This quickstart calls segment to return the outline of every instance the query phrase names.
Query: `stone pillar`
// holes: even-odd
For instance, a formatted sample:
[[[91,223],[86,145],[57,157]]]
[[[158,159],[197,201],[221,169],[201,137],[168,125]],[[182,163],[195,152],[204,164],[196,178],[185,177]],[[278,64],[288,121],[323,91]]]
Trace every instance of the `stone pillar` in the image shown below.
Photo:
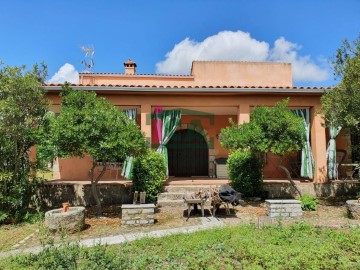
[[[324,183],[328,182],[327,173],[326,147],[327,146],[325,129],[322,125],[323,121],[321,114],[316,114],[316,111],[320,108],[320,104],[319,106],[315,106],[311,108],[310,112],[311,120],[310,125],[311,123],[311,145],[315,163],[314,179],[314,183]]]
[[[154,204],[123,204],[121,208],[122,209],[121,222],[122,225],[125,226],[134,225],[132,226],[143,225],[149,225],[154,224],[154,218],[155,208],[156,208]]]
[[[238,108],[238,123],[239,125],[250,121],[250,104],[240,104]]]
[[[141,105],[141,129],[145,134],[146,139],[151,145],[151,105],[147,104],[143,104],[145,105]]]

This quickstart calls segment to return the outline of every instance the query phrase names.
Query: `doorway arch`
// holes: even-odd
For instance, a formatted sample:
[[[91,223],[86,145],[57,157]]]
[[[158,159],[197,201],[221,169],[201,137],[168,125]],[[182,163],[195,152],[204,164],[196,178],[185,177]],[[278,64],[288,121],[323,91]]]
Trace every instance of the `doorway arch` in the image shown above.
[[[168,155],[169,175],[179,177],[204,176],[208,176],[209,157],[208,156],[209,152],[208,145],[203,135],[191,129],[182,129],[175,132],[167,145]]]

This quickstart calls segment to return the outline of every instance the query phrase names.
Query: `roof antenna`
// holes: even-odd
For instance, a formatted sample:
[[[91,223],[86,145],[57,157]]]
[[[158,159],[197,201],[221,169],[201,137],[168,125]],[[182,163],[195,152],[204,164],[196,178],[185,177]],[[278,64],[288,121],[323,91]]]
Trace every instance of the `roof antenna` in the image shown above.
[[[94,54],[95,51],[93,46],[92,45],[88,46],[80,46],[81,50],[85,52],[84,60],[80,62],[84,65],[85,69],[81,72],[88,73],[92,73],[92,69],[94,65],[94,62],[93,58]]]

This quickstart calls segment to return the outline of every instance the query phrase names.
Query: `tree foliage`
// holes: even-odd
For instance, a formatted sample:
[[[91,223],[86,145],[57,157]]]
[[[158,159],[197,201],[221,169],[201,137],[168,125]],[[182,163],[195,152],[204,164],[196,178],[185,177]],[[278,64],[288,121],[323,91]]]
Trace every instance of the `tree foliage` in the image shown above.
[[[31,197],[38,182],[32,172],[35,167],[35,160],[31,161],[29,156],[30,152],[30,148],[36,144],[41,136],[41,132],[39,128],[43,120],[48,108],[48,103],[42,86],[47,74],[47,69],[45,65],[34,65],[31,70],[25,70],[26,66],[16,67],[5,66],[0,69],[0,223],[9,218],[16,218],[21,221],[27,211]]]
[[[360,45],[360,33],[359,37],[351,44],[348,40],[344,40],[342,46],[337,51],[335,59],[333,62],[334,73],[335,77],[341,80],[340,84],[336,86],[333,90],[329,91],[323,95],[321,99],[322,107],[322,112],[325,116],[325,121],[327,125],[347,127],[353,127],[360,129],[359,122],[360,124]]]
[[[228,149],[235,150],[239,149],[246,150],[256,153],[272,153],[281,157],[280,162],[278,166],[285,171],[291,183],[300,194],[300,192],[291,178],[289,171],[282,164],[283,157],[295,151],[301,150],[305,142],[304,133],[303,119],[297,116],[287,109],[289,99],[288,99],[278,103],[273,107],[257,107],[250,113],[250,122],[239,125],[233,124],[221,131],[221,142],[222,146]]]
[[[52,148],[57,156],[62,157],[83,157],[85,154],[91,156],[93,160],[93,165],[90,171],[92,186],[92,193],[97,204],[97,210],[99,216],[101,213],[101,204],[99,199],[96,185],[105,172],[107,166],[107,162],[123,161],[127,156],[131,156],[135,157],[145,152],[146,146],[144,135],[134,121],[128,119],[124,112],[118,109],[104,98],[98,98],[95,92],[77,91],[72,89],[67,85],[65,85],[61,94],[62,99],[62,103],[59,116],[55,118],[49,117],[51,140],[54,147],[47,147],[50,153]],[[102,170],[99,175],[95,176],[95,170],[98,161],[102,163]]]
[[[255,107],[250,116],[250,122],[239,125],[232,123],[231,126],[221,130],[221,143],[223,147],[234,150],[237,149],[249,149],[255,152],[265,153],[270,152],[276,155],[285,156],[295,151],[301,150],[305,141],[303,135],[304,133],[303,120],[287,109],[288,100],[277,103],[275,107]]]

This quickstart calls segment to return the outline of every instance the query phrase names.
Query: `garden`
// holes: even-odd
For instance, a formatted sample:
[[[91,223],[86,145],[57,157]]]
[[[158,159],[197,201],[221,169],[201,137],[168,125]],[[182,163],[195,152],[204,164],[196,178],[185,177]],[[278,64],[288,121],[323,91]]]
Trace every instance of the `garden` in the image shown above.
[[[349,214],[346,201],[355,197],[316,198],[302,193],[283,162],[284,158],[295,151],[303,151],[307,167],[301,172],[303,177],[312,179],[314,166],[311,157],[310,145],[306,138],[309,133],[309,124],[302,110],[290,111],[288,107],[289,99],[282,100],[272,107],[255,107],[251,113],[250,122],[239,125],[232,123],[220,133],[221,145],[230,151],[227,166],[231,186],[242,194],[246,203],[232,208],[229,215],[222,207],[214,218],[207,206],[204,218],[193,212],[192,218],[186,219],[187,214],[185,206],[158,207],[155,211],[154,226],[121,226],[121,205],[103,205],[99,191],[99,183],[109,163],[116,162],[131,166],[133,191],[146,192],[145,202],[155,203],[167,176],[166,162],[162,154],[151,149],[137,124],[126,114],[93,92],[77,91],[65,84],[60,94],[62,101],[59,115],[50,112],[48,100],[42,86],[47,75],[46,65],[36,65],[31,69],[6,66],[0,69],[0,255],[0,269],[219,269],[360,269],[360,240],[359,219]],[[54,158],[83,157],[87,155],[92,158],[92,167],[88,170],[94,204],[84,208],[83,225],[76,230],[70,232],[60,226],[55,232],[44,226],[45,209],[39,193],[46,180],[40,175],[45,175]],[[335,127],[347,127],[354,134],[359,134],[359,80],[357,74],[359,67],[359,41],[353,47],[346,40],[339,52],[334,66],[337,73],[343,80],[334,90],[325,94],[322,99],[324,122],[331,130]],[[266,152],[280,156],[278,167],[285,172],[294,191],[301,202],[302,216],[293,219],[269,218],[266,214],[267,208],[262,176],[263,156]],[[177,234],[159,239],[146,238],[119,245],[86,247],[81,246],[81,241],[133,233],[133,234],[178,228],[189,228],[193,226],[202,230],[191,234]],[[203,230],[207,223],[213,223],[222,228]],[[26,254],[26,249],[39,247],[37,254]],[[354,158],[359,158],[358,145],[353,146]],[[329,178],[334,176],[334,166],[329,166]]]
[[[260,229],[252,225],[235,226],[198,232],[191,234],[168,236],[160,239],[146,238],[128,244],[109,246],[97,246],[90,248],[85,248],[78,245],[63,244],[59,247],[46,248],[38,254],[18,256],[0,261],[0,268],[9,269],[358,269],[360,265],[360,251],[358,247],[360,240],[360,233],[359,228],[341,228],[337,229],[321,228],[316,228],[305,223],[297,223],[287,227],[279,223],[275,226],[267,226]]]

